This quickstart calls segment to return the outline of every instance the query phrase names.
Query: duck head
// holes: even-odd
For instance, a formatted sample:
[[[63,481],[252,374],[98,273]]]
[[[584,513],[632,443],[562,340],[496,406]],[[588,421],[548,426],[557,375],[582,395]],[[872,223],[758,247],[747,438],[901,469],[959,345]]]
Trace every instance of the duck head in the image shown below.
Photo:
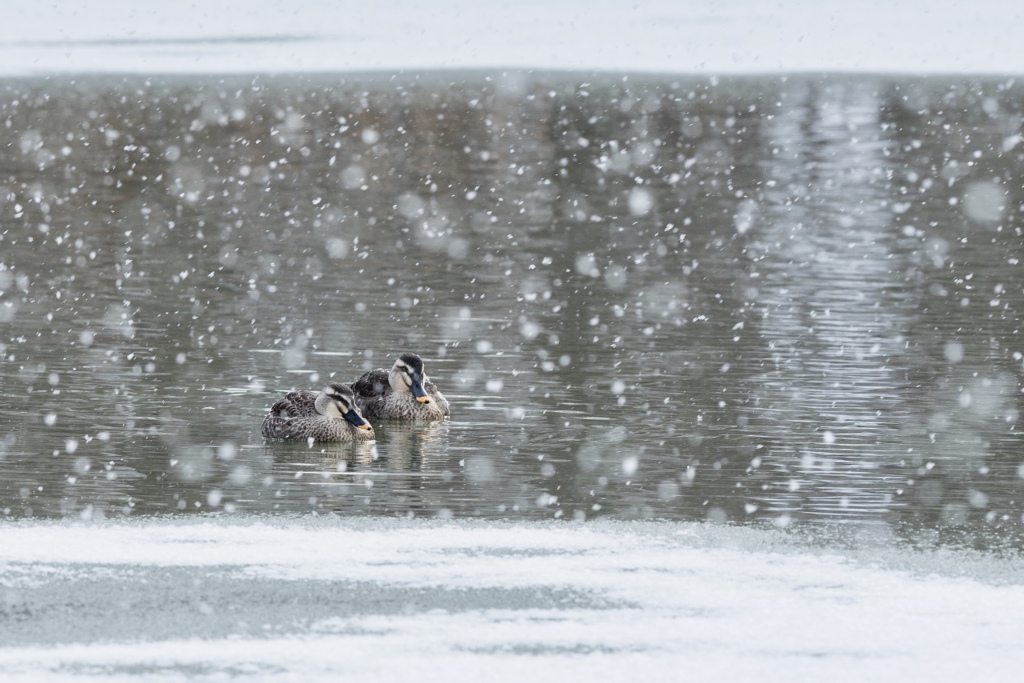
[[[350,387],[344,384],[331,384],[322,390],[315,403],[315,409],[324,416],[344,419],[359,429],[368,430],[372,429],[371,425],[364,419],[354,400],[354,394]]]
[[[432,401],[423,388],[426,379],[423,369],[423,361],[419,356],[413,353],[404,353],[397,359],[389,374],[389,382],[393,390],[397,392],[411,392],[417,401],[421,403],[428,403]]]

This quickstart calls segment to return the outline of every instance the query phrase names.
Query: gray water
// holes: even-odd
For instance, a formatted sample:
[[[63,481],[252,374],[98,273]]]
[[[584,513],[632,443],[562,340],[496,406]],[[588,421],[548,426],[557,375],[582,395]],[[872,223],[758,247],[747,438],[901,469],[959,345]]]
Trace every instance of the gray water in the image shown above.
[[[1024,88],[1012,81],[864,77],[724,79],[493,72],[386,76],[20,79],[0,83],[0,511],[11,517],[267,512],[522,518],[662,518],[781,525],[844,521],[927,540],[1015,544],[1021,536],[1024,460],[1019,429],[1024,346],[1021,337]],[[373,446],[264,443],[258,425],[268,406],[286,390],[348,380],[414,350],[453,406],[447,424],[378,424]]]

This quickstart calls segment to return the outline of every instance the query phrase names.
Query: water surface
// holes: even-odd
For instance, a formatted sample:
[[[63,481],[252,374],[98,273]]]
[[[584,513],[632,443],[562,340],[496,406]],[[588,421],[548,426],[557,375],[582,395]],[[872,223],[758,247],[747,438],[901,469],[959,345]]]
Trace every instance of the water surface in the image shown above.
[[[105,516],[228,511],[530,518],[661,518],[783,525],[826,520],[924,541],[1017,542],[1021,529],[1024,459],[1018,427],[1024,345],[1020,342],[1023,88],[1012,81],[859,77],[724,79],[494,72],[384,76],[15,79],[0,83],[0,511],[11,517]],[[389,366],[402,351],[416,351],[453,406],[445,424],[378,424],[374,447],[265,443],[258,434],[261,416],[282,391],[353,380],[368,368]]]

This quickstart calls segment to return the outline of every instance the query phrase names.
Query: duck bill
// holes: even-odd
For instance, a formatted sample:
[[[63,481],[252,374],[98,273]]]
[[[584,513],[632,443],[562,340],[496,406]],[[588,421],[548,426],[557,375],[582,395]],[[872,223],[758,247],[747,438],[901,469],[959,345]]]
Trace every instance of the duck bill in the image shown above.
[[[357,412],[354,410],[350,410],[345,413],[344,418],[359,429],[367,430],[371,429],[371,425]]]
[[[421,403],[430,403],[431,400],[424,390],[421,382],[419,378],[414,378],[412,385],[411,390],[416,400]]]

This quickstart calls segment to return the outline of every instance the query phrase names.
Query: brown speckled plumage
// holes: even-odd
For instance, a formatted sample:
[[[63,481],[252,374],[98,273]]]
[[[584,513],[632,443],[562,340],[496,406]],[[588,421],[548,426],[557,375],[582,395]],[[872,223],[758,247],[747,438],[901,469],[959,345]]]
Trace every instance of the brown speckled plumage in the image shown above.
[[[290,392],[273,405],[261,424],[261,434],[267,438],[290,440],[338,441],[360,441],[373,440],[375,436],[373,429],[363,418],[355,403],[352,389],[343,384],[332,384],[321,392],[301,391]]]
[[[401,355],[389,371],[380,368],[367,372],[352,385],[356,403],[367,417],[390,419],[438,420],[450,415],[449,403],[424,373],[422,360],[415,354],[407,353]]]

